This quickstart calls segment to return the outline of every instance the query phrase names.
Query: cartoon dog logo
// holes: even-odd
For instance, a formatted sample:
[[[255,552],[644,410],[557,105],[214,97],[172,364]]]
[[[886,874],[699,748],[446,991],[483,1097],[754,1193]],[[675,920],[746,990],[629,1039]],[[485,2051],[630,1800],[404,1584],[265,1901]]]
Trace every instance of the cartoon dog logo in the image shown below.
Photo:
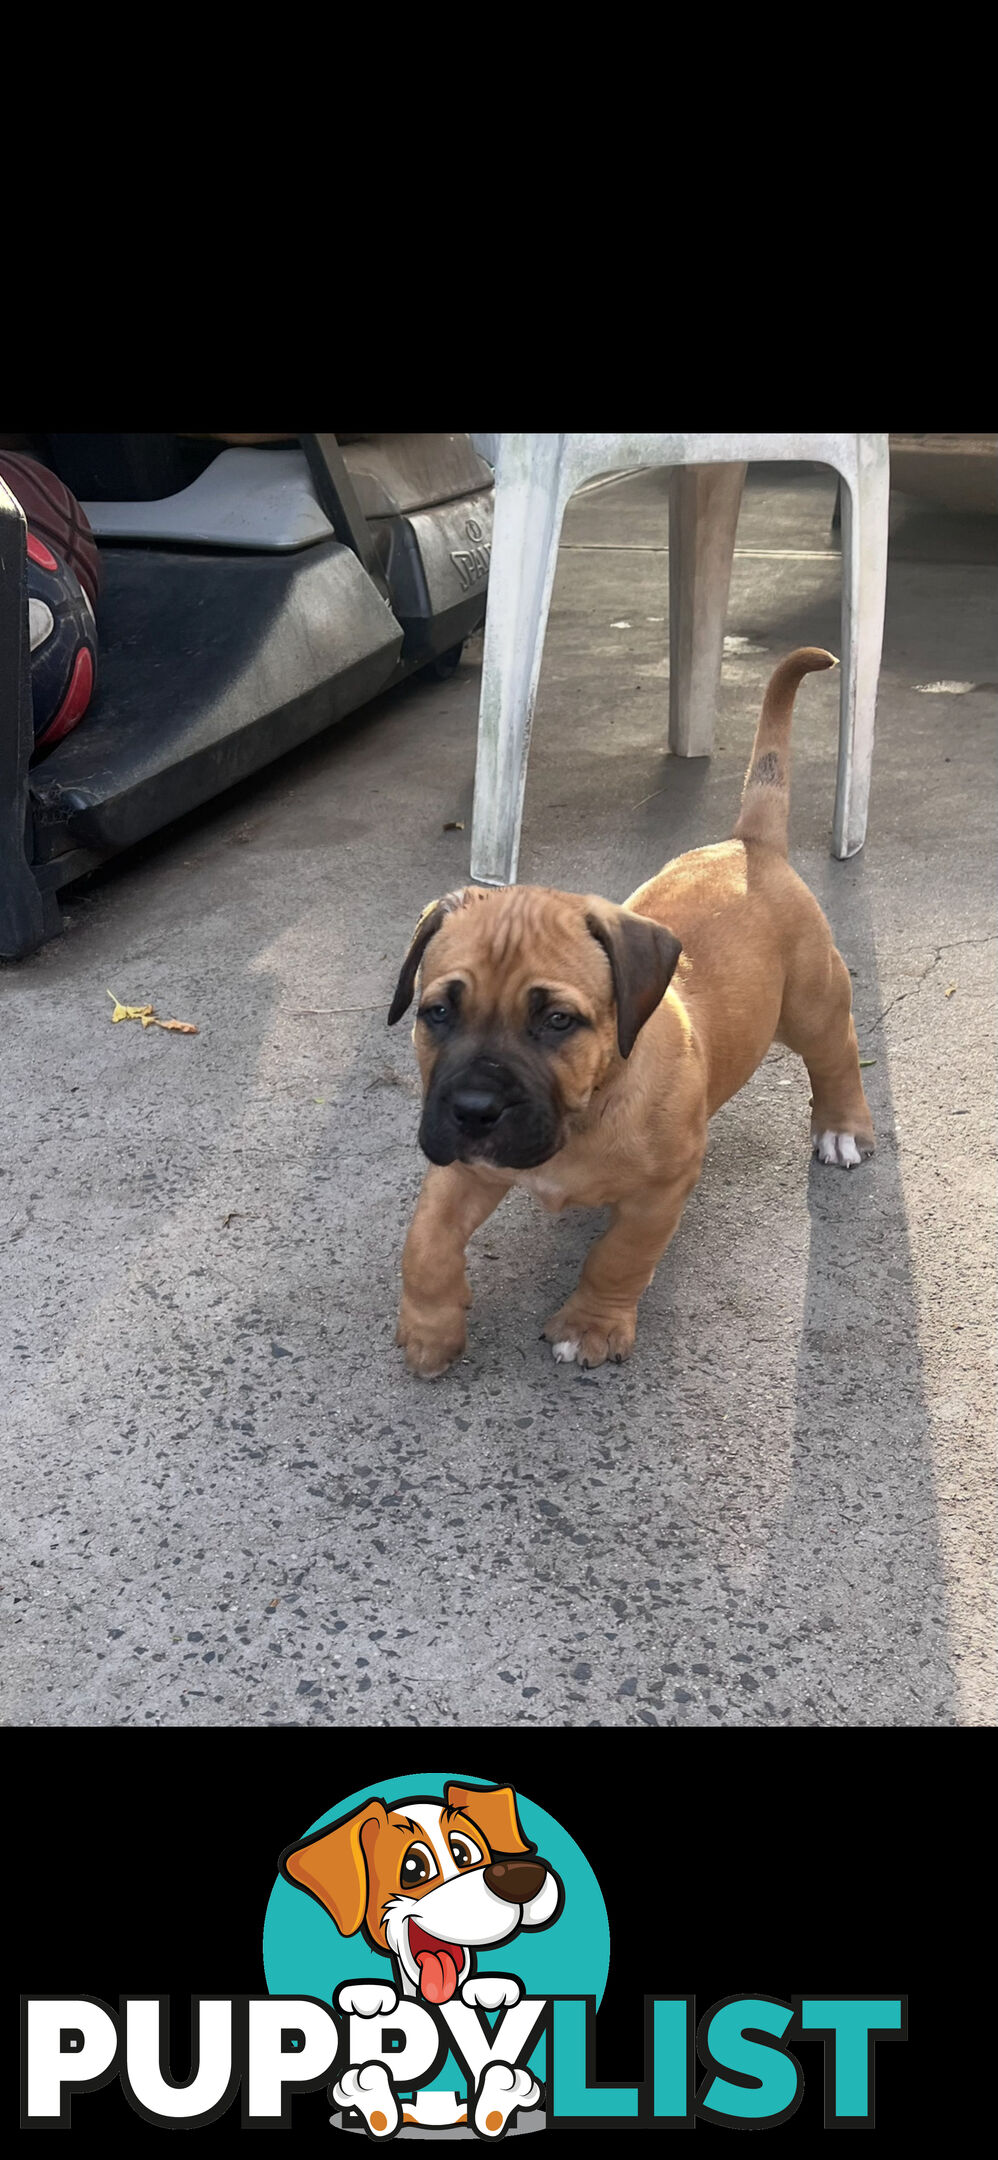
[[[317,1900],[345,1938],[361,1933],[370,1946],[392,1960],[394,1986],[354,1982],[337,1990],[337,2009],[351,2016],[383,2019],[406,1997],[437,2008],[454,2000],[487,2011],[518,2003],[521,1987],[515,1975],[476,1974],[476,1952],[510,1941],[520,1930],[550,1927],[563,1907],[561,1880],[523,1835],[512,1787],[471,1788],[447,1782],[442,1799],[415,1795],[388,1808],[380,1799],[370,1799],[343,1820],[287,1847],[280,1859],[281,1875]],[[510,2064],[490,2062],[470,2103],[462,2095],[429,2091],[401,2104],[385,2067],[373,2062],[346,2071],[332,2095],[344,2110],[359,2109],[371,2134],[388,2137],[401,2123],[441,2129],[467,2124],[469,2104],[475,2130],[493,2137],[503,2132],[516,2110],[535,2106],[542,2095],[529,2073]]]

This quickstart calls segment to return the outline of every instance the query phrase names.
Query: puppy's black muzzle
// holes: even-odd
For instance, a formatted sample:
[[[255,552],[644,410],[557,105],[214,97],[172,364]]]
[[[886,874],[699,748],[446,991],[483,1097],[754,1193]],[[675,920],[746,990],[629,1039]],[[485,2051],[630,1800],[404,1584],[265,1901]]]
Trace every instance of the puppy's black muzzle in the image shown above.
[[[516,1058],[493,1058],[484,1053],[450,1058],[443,1052],[435,1068],[425,1103],[419,1131],[420,1146],[432,1162],[445,1165],[455,1160],[491,1163],[498,1167],[529,1168],[547,1160],[559,1146],[560,1124],[546,1076]]]

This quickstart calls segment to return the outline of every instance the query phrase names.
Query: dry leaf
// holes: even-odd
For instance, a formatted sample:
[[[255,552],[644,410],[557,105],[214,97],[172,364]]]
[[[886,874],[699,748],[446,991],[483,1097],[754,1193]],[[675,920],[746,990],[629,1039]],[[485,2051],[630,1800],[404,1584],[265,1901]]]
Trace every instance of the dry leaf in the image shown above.
[[[150,1005],[140,1007],[126,1006],[116,999],[113,993],[107,991],[114,1005],[114,1010],[111,1017],[113,1023],[126,1019],[142,1019],[144,1023],[147,1017],[152,1015],[154,1008]]]
[[[195,1035],[199,1032],[196,1025],[173,1020],[164,1022],[155,1015],[154,1007],[150,1004],[140,1007],[123,1005],[108,989],[107,995],[112,998],[114,1008],[111,1018],[113,1022],[136,1019],[140,1020],[144,1031],[152,1024],[165,1031]]]

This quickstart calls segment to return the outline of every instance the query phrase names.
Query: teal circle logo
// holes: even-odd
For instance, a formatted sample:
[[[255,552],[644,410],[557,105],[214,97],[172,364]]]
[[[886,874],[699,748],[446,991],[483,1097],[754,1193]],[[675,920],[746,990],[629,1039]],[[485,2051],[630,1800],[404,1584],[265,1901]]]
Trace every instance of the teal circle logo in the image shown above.
[[[348,1794],[301,1830],[283,1860],[296,1879],[279,1874],[271,1891],[264,1924],[263,1955],[266,1986],[271,1995],[312,1996],[331,2005],[344,1983],[382,1982],[412,1996],[429,1989],[429,2000],[440,2000],[441,1972],[451,1988],[468,1973],[513,1975],[525,1996],[586,1995],[602,2000],[609,1967],[609,1926],[602,1894],[591,1865],[567,1830],[527,1795],[468,1775],[435,1772],[393,1778]],[[347,1824],[366,1808],[387,1810],[392,1827],[409,1819],[413,1834],[385,1832],[385,1875],[377,1884],[411,1916],[447,1917],[439,1931],[453,1944],[460,1933],[463,1886],[445,1855],[451,1879],[437,1886],[438,1904],[431,1884],[420,1897],[418,1870],[433,1865],[445,1839],[433,1817],[457,1787],[461,1794],[456,1853],[463,1865],[507,1845],[518,1855],[512,1836],[497,1839],[495,1825],[503,1820],[499,1795],[506,1795],[507,1818],[521,1827],[532,1884],[541,1861],[546,1864],[542,1894],[522,1906],[523,1922],[501,1942],[484,1941],[481,1922],[472,1925],[468,1964],[456,1975],[453,1956],[421,1957],[418,1979],[411,1958],[401,1964],[397,1928],[395,1952],[374,1946],[365,1929],[376,1926],[382,1907],[373,1912],[369,1846],[354,1835],[351,1850],[357,1854],[356,1877],[351,1876]],[[346,1859],[345,1888],[333,1894],[316,1879],[324,1852],[342,1849]],[[429,2089],[456,2089],[463,2074],[450,2054]],[[544,2079],[545,2042],[542,2036],[529,2064],[535,2078]],[[468,1896],[482,1895],[482,1866],[470,1866]],[[318,1834],[343,1825],[338,1846],[323,1847]],[[472,1833],[480,1823],[494,1825],[478,1851]],[[504,1865],[488,1860],[499,1884]],[[316,1858],[302,1849],[313,1839]],[[432,1931],[416,1927],[415,1941]],[[531,1927],[532,1910],[544,1916]],[[356,1895],[354,1910],[342,1900]]]

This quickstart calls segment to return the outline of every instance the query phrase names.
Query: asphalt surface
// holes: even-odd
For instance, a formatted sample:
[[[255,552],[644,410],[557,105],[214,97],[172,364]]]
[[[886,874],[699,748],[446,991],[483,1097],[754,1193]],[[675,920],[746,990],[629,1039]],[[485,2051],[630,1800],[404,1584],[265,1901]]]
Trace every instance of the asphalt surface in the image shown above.
[[[996,521],[941,518],[896,501],[868,846],[848,865],[830,859],[838,679],[811,676],[797,701],[790,857],[822,901],[849,966],[879,1153],[848,1175],[809,1162],[806,1073],[779,1050],[714,1122],[705,1173],[645,1301],[632,1362],[592,1373],[555,1366],[537,1331],[570,1290],[599,1218],[546,1216],[515,1196],[472,1245],[473,1310],[467,1357],[432,1385],[408,1377],[393,1343],[400,1248],[420,1181],[415,1065],[405,1026],[389,1034],[384,1019],[404,946],[423,904],[466,877],[481,641],[449,684],[416,680],[70,896],[64,937],[0,973],[0,1100],[7,1140],[0,1177],[0,1271],[9,1365],[5,1391],[4,1722],[37,1725],[978,1725],[994,1723],[993,1213],[994,728],[998,677],[993,600]],[[665,499],[659,474],[590,492],[570,509],[551,619],[528,784],[520,877],[621,898],[671,854],[729,833],[767,673],[796,644],[838,645],[839,572],[829,476],[755,472],[741,517],[715,755],[709,763],[666,758],[668,615]],[[198,1025],[192,1039],[110,1022],[108,992]]]

